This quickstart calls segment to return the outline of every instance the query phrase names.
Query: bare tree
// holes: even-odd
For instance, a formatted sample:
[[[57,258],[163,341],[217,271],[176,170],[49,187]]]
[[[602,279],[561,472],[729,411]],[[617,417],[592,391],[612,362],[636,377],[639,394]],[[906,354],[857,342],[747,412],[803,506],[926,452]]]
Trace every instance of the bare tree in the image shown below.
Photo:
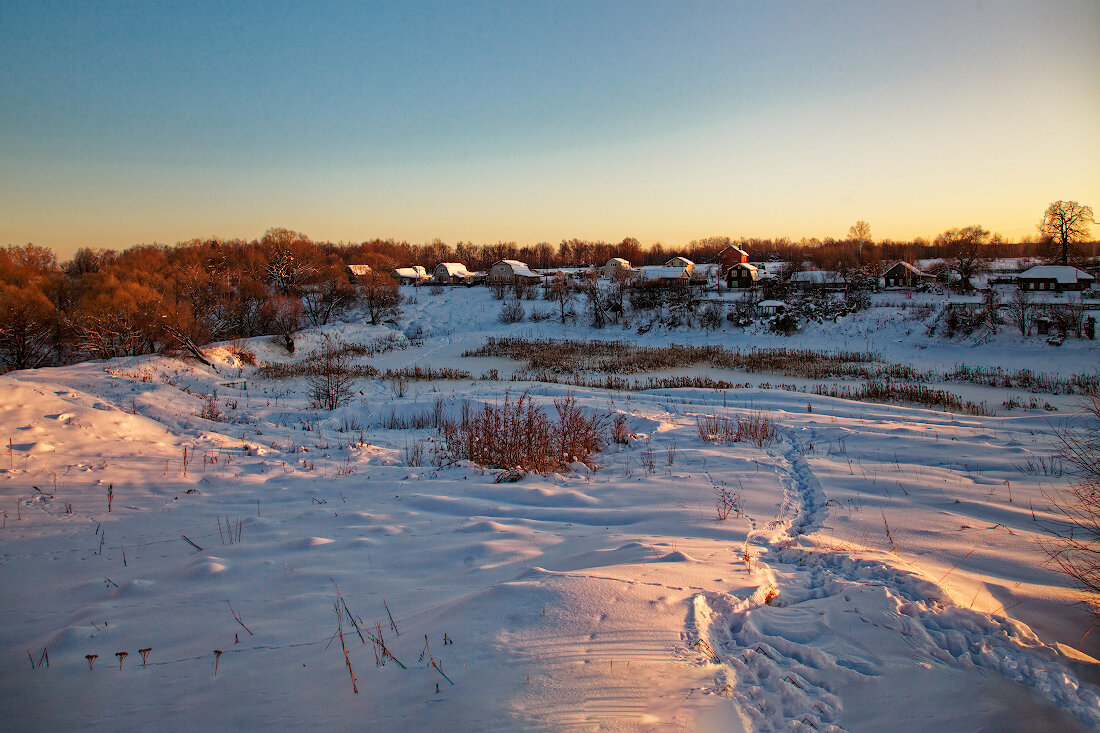
[[[267,300],[261,308],[261,318],[265,323],[267,332],[282,336],[287,351],[293,353],[295,349],[294,336],[301,328],[303,319],[303,307],[299,299],[281,295],[277,295]]]
[[[1047,497],[1057,521],[1044,527],[1047,536],[1039,541],[1052,566],[1070,578],[1084,594],[1084,601],[1095,616],[1100,617],[1100,394],[1093,393],[1084,404],[1088,424],[1082,429],[1060,428],[1056,432],[1061,457],[1072,468],[1075,475],[1067,489],[1055,490]]]
[[[859,220],[849,228],[848,236],[850,240],[860,243],[868,243],[872,242],[870,225],[865,220]]]
[[[959,274],[959,289],[965,293],[974,289],[970,279],[985,271],[994,255],[988,243],[991,233],[977,224],[948,230],[938,235],[934,242],[935,246],[943,248],[947,267]]]
[[[353,393],[351,388],[357,373],[351,364],[348,352],[337,343],[327,339],[320,349],[311,353],[307,358],[308,367],[306,380],[309,385],[309,396],[312,407],[327,410],[333,410],[349,401]]]
[[[1090,229],[1094,216],[1092,208],[1073,201],[1055,201],[1048,206],[1038,227],[1041,234],[1051,237],[1053,242],[1060,247],[1060,260],[1063,265],[1069,264],[1072,243],[1089,240]]]
[[[376,325],[386,318],[396,316],[401,302],[401,297],[396,281],[388,275],[373,270],[365,277],[357,279],[356,288],[366,307],[370,318],[371,324]]]
[[[35,368],[47,363],[53,351],[52,337],[56,320],[55,308],[48,298],[35,285],[19,286],[0,283],[0,368],[15,369]]]
[[[1021,336],[1026,337],[1029,333],[1032,320],[1033,301],[1029,293],[1021,288],[1017,288],[1010,297],[1007,304],[1008,318],[1010,323],[1019,329]]]
[[[550,281],[546,287],[545,294],[546,300],[553,300],[558,302],[560,309],[560,320],[563,325],[566,321],[566,308],[572,301],[575,296],[575,292],[568,281],[564,273],[558,272]]]

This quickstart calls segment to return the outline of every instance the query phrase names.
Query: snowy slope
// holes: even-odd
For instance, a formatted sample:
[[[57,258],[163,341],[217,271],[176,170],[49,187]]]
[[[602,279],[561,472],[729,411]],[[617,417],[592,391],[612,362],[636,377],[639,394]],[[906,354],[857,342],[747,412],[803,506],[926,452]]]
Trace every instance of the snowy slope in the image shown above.
[[[1100,726],[1098,644],[1064,579],[1042,565],[1036,538],[1048,493],[1067,477],[1024,473],[1015,467],[1050,458],[1052,427],[1044,411],[1014,409],[990,418],[863,403],[776,390],[572,390],[585,408],[627,415],[638,436],[601,454],[599,468],[496,484],[494,471],[467,464],[431,466],[431,429],[387,429],[382,423],[467,399],[492,401],[524,387],[543,405],[570,391],[564,386],[475,380],[414,383],[400,399],[383,380],[360,380],[351,404],[329,413],[308,409],[302,380],[267,381],[215,346],[216,370],[163,357],[143,357],[0,376],[0,434],[11,447],[0,460],[0,712],[13,730],[290,728],[514,730],[518,729],[867,730],[1073,730]],[[603,330],[553,322],[498,324],[499,302],[480,289],[453,288],[435,296],[421,288],[396,328],[340,324],[299,336],[298,358],[328,333],[359,343],[418,331],[425,340],[363,360],[380,369],[419,364],[508,373],[514,362],[460,356],[490,335],[630,339],[649,344],[676,342],[886,348],[890,358],[924,368],[1007,361],[1066,374],[1086,371],[1097,362],[1093,345],[1067,342],[1052,360],[1051,347],[1006,336],[986,348],[932,341],[899,307],[816,327],[794,341],[759,333]],[[696,428],[699,416],[743,414],[763,410],[779,425],[778,439],[768,445],[703,443]],[[744,515],[716,518],[715,490],[739,495]],[[258,338],[251,344],[261,361],[290,361],[278,347]],[[223,419],[213,422],[198,415],[216,387]],[[961,386],[997,406],[1014,391]],[[1073,396],[1040,394],[1072,421]],[[347,660],[337,633],[337,587],[349,613],[341,617]],[[409,465],[410,449],[424,440],[423,465]],[[367,631],[381,637],[393,658],[380,656]]]

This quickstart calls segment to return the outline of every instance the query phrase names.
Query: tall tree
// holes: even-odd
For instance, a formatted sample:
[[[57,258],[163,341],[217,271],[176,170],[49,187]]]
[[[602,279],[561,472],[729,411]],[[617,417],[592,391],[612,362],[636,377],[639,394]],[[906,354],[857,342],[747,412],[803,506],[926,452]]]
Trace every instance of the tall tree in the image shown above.
[[[1089,240],[1091,223],[1095,223],[1093,209],[1074,201],[1055,201],[1048,206],[1039,225],[1039,230],[1043,235],[1051,237],[1053,242],[1060,248],[1060,260],[1063,265],[1069,264],[1070,251],[1073,243]]]
[[[935,246],[942,248],[946,266],[959,274],[959,289],[966,293],[973,289],[971,278],[985,271],[993,255],[988,242],[991,233],[977,224],[965,227],[950,229],[937,236],[934,242]]]

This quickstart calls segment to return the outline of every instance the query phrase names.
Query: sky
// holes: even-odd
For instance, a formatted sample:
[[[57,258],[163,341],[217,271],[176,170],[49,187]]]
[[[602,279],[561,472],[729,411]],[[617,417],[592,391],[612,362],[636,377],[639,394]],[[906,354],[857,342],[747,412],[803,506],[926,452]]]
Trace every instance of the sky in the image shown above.
[[[855,220],[869,221],[874,239],[905,240],[975,223],[1013,238],[1031,234],[1050,201],[1075,200],[1100,210],[1100,1],[1036,2],[521,2],[109,2],[0,0],[0,245],[36,243],[67,257],[79,247],[112,248],[212,237],[254,239],[270,227],[287,227],[321,241],[397,240],[529,244],[575,238],[616,242],[628,236],[673,247],[704,237],[843,237]]]

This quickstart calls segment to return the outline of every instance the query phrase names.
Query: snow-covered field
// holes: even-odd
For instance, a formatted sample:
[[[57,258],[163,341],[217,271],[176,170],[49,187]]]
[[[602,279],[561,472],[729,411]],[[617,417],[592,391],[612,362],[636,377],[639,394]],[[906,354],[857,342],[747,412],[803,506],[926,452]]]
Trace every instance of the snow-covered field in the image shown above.
[[[1020,469],[1051,465],[1054,427],[1080,425],[1073,396],[951,384],[944,386],[994,409],[990,418],[859,402],[773,389],[610,391],[550,384],[473,380],[412,383],[402,398],[383,380],[359,379],[352,403],[331,412],[309,409],[302,379],[264,380],[222,346],[206,350],[219,368],[163,357],[140,357],[0,376],[0,598],[0,719],[9,730],[188,730],[328,727],[343,730],[685,729],[690,730],[1084,730],[1100,727],[1100,643],[1064,578],[1046,567],[1036,541],[1050,491],[1066,486],[1067,476]],[[334,325],[298,335],[299,359],[328,334],[356,343],[420,331],[424,341],[363,360],[378,368],[445,366],[508,377],[516,362],[460,356],[492,335],[624,339],[649,345],[678,343],[872,350],[923,369],[947,369],[961,363],[1072,374],[1096,372],[1097,342],[1070,340],[1058,349],[1007,333],[979,346],[929,338],[913,309],[880,307],[790,338],[725,328],[719,332],[603,329],[554,322],[499,324],[500,303],[482,289],[449,289],[437,295],[418,289],[397,326]],[[610,444],[592,468],[496,484],[496,472],[466,463],[432,466],[433,430],[382,427],[442,405],[455,414],[463,401],[499,401],[507,388],[547,405],[571,391],[585,409],[626,416],[636,435],[630,445]],[[777,440],[763,446],[701,442],[697,418],[763,411],[779,426]],[[702,368],[683,372],[754,384],[796,381],[777,375],[730,375]],[[277,345],[258,338],[247,344],[263,362],[292,360]],[[714,499],[723,488],[739,497],[742,511],[719,520]],[[1035,398],[1058,411],[1001,408],[1011,397]],[[221,421],[198,416],[216,387]]]

